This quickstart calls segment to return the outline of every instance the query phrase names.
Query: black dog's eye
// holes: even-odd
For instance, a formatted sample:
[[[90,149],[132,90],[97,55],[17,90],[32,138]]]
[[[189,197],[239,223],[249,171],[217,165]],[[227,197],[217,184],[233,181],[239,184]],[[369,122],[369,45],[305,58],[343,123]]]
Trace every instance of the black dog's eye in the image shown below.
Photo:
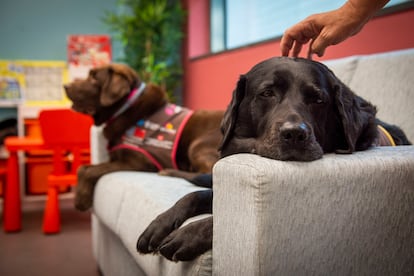
[[[321,98],[317,97],[314,99],[313,98],[314,102],[314,103],[319,104],[325,103],[324,102]]]
[[[263,91],[260,93],[260,96],[265,97],[273,97],[275,95],[273,91],[271,89],[267,89]]]
[[[325,103],[325,100],[323,91],[313,88],[308,88],[304,90],[304,94],[305,100],[308,104],[321,104]]]

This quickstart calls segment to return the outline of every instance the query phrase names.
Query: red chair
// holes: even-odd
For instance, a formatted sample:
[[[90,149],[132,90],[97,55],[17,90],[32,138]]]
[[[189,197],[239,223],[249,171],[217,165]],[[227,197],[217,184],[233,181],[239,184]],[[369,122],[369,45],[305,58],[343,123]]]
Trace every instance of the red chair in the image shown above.
[[[53,151],[53,170],[48,176],[47,180],[48,190],[43,221],[43,232],[46,234],[52,234],[60,232],[60,216],[58,195],[60,190],[77,184],[77,170],[80,165],[89,161],[90,135],[90,128],[93,122],[91,117],[73,111],[69,109],[54,109],[52,110],[44,110],[40,112],[39,117],[40,128],[45,147]],[[87,157],[85,161],[85,152]]]
[[[5,167],[0,167],[0,185],[2,185],[1,189],[0,190],[0,195],[4,190],[4,186],[6,185],[4,185],[6,178],[6,173],[7,171]]]

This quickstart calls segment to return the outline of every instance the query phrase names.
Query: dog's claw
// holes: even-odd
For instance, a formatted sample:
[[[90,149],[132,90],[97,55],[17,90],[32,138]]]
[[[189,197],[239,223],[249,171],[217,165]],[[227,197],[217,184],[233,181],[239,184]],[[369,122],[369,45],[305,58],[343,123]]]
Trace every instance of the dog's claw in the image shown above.
[[[176,262],[181,261],[190,261],[212,248],[212,218],[210,217],[189,224],[170,233],[162,242],[158,250],[160,254],[169,260]]]
[[[147,247],[143,244],[145,242],[140,238],[137,242],[136,248],[137,252],[141,253],[142,254],[146,254],[150,252]]]
[[[156,253],[160,250],[158,250],[159,246],[154,246],[154,243],[152,239],[148,240],[148,238],[143,235],[141,235],[138,240],[136,246],[137,253],[138,252],[142,254]]]

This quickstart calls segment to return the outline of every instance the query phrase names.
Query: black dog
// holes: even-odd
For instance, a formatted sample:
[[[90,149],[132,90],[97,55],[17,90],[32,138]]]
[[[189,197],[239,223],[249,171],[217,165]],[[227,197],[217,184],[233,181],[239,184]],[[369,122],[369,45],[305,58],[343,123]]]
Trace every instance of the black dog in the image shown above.
[[[321,158],[324,153],[332,152],[343,153],[365,150],[374,145],[410,144],[402,131],[397,127],[383,123],[375,118],[376,108],[371,104],[355,94],[345,85],[323,64],[305,59],[279,58],[271,58],[256,65],[246,74],[240,77],[231,102],[225,114],[222,124],[223,139],[220,147],[222,157],[237,153],[252,153],[279,160],[311,161]],[[189,193],[177,202],[174,206],[156,218],[138,239],[137,250],[142,253],[158,252],[172,261],[184,261],[193,259],[211,248],[213,223],[212,217],[194,222],[184,227],[177,229],[186,219],[199,214],[212,212],[212,190]],[[205,186],[211,184],[211,175],[204,175],[193,180],[195,184]],[[393,139],[387,139],[391,135]]]

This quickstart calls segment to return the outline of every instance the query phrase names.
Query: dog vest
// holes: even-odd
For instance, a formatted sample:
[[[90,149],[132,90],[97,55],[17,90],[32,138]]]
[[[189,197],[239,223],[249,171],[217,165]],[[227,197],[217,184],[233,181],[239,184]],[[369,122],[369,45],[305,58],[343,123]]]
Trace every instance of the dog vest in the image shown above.
[[[131,127],[124,135],[121,144],[114,146],[110,151],[125,148],[137,151],[143,154],[160,170],[164,168],[171,168],[178,169],[176,158],[177,149],[183,129],[193,112],[192,110],[174,104],[168,103],[163,107],[161,108],[149,117],[138,121],[135,126]]]
[[[379,125],[377,126],[378,130],[378,136],[374,144],[376,146],[396,146],[395,142],[391,135],[390,134],[386,129]]]

